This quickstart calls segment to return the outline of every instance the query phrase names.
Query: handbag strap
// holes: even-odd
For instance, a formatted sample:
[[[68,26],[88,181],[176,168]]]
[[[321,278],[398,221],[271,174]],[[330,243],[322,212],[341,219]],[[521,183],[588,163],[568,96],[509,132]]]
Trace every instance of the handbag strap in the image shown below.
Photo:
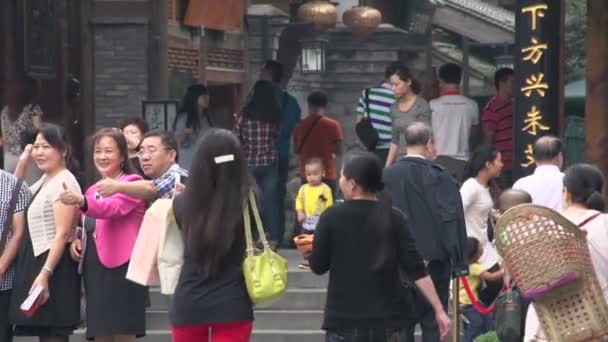
[[[306,134],[303,138],[299,146],[298,146],[296,150],[296,154],[299,154],[304,146],[313,130],[322,117],[320,114],[311,125]]]
[[[243,210],[243,215],[245,231],[246,243],[246,252],[247,256],[253,256],[254,250],[251,225],[251,221],[249,209],[251,207],[258,232],[261,241],[264,249],[270,249],[269,243],[266,238],[257,206],[257,205],[253,191],[250,191],[248,198],[244,201]]]
[[[18,179],[11,197],[8,210],[0,237],[0,257],[4,251],[7,242],[8,236],[9,230],[10,232],[12,228],[12,224],[13,214],[16,206],[23,182],[24,180]]]

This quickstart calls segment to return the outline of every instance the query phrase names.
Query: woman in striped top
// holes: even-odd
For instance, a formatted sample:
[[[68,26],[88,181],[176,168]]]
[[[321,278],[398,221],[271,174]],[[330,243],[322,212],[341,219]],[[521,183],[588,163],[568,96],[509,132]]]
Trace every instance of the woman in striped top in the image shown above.
[[[393,93],[390,78],[403,64],[399,62],[393,62],[385,69],[385,80],[378,86],[365,89],[359,99],[357,109],[357,123],[365,117],[369,118],[379,137],[379,141],[373,151],[381,160],[384,164],[387,158],[392,138],[392,126],[391,107],[396,99]]]

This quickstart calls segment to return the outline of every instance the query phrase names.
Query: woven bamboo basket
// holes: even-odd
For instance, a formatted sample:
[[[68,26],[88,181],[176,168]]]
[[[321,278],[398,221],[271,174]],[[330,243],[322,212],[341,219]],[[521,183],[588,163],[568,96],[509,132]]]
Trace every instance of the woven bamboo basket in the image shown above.
[[[523,293],[529,293],[546,287],[562,280],[568,275],[572,278],[581,278],[584,273],[584,266],[589,260],[587,245],[584,235],[574,224],[556,212],[548,208],[529,204],[513,207],[505,213],[496,224],[496,246],[498,251],[508,264],[515,280]]]
[[[534,305],[543,329],[549,341],[556,342],[608,341],[608,308],[594,270],[585,236],[576,225],[553,210],[543,207],[528,204],[514,207],[501,217],[496,226],[496,244],[499,252],[508,264],[514,279],[523,292],[545,287],[549,284],[553,284],[565,274],[576,274],[575,278],[558,286],[555,286],[534,298]]]

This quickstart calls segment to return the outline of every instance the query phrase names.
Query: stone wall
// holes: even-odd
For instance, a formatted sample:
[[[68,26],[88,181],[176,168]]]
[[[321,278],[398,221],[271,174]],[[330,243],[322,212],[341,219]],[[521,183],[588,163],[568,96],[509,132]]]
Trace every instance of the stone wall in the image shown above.
[[[146,20],[126,20],[122,18],[118,21],[107,20],[94,22],[94,89],[94,101],[96,117],[95,121],[96,127],[116,127],[118,119],[141,114],[142,101],[146,99],[148,90],[148,25]]]
[[[403,31],[387,25],[383,25],[365,41],[354,40],[348,28],[341,26],[327,32],[321,37],[328,40],[326,52],[326,71],[321,74],[305,74],[296,70],[293,75],[288,86],[291,93],[299,99],[305,113],[307,113],[305,102],[307,95],[314,90],[322,90],[327,94],[329,99],[328,114],[341,124],[344,136],[344,145],[345,152],[360,150],[362,146],[355,134],[356,110],[358,100],[364,89],[380,84],[383,80],[385,68],[389,63],[399,60],[406,60],[412,68],[422,70],[422,66],[417,60],[420,51],[407,46],[407,34]]]

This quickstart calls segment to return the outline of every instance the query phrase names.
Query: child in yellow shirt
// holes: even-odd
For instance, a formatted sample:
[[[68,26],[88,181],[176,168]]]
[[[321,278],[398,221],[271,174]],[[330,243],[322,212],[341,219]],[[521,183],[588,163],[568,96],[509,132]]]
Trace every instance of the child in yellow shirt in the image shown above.
[[[333,201],[331,188],[322,181],[325,175],[325,169],[321,158],[311,158],[305,162],[305,175],[307,183],[301,186],[296,197],[296,205],[297,219],[301,226],[301,235],[311,235],[313,234],[321,214],[329,207],[333,205]],[[304,259],[299,268],[308,268],[308,255],[304,254]],[[302,236],[295,238],[302,240]]]
[[[459,300],[462,312],[468,322],[464,324],[464,342],[472,342],[477,337],[492,330],[493,318],[491,314],[483,315],[475,309],[463,286],[461,286],[459,294]],[[495,272],[489,272],[478,262],[483,253],[483,247],[476,238],[470,237],[467,240],[467,255],[469,259],[469,274],[467,277],[467,281],[477,300],[478,296],[478,288],[482,280],[491,281],[501,280],[505,272],[502,270]]]

